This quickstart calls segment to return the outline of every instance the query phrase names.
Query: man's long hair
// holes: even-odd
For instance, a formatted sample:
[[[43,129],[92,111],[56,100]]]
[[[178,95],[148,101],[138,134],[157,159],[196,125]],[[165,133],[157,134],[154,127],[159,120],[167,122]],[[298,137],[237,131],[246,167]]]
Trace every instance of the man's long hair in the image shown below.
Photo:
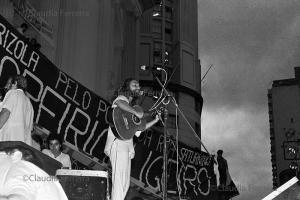
[[[116,90],[115,91],[111,100],[112,101],[117,97],[120,95],[122,95],[128,98],[130,97],[134,98],[133,99],[131,104],[135,104],[136,100],[138,99],[138,95],[131,91],[130,89],[130,85],[131,81],[136,80],[136,79],[130,77],[130,78],[125,79],[121,86]]]
[[[12,78],[12,83],[17,83],[17,88],[20,89],[22,89],[25,93],[27,90],[27,79],[21,75],[17,75],[13,77]]]

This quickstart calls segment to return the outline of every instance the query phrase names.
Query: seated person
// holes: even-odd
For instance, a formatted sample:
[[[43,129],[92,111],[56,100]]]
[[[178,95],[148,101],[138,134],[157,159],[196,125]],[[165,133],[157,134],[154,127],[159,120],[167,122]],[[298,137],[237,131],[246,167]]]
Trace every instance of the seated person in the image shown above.
[[[62,144],[61,137],[57,134],[52,133],[48,136],[47,140],[47,144],[49,148],[50,149],[43,149],[42,152],[47,155],[63,164],[63,168],[70,169],[71,169],[71,162],[70,157],[69,155],[62,152],[61,149]]]
[[[61,185],[58,180],[54,177],[48,175],[47,173],[37,166],[40,161],[35,157],[32,151],[22,147],[12,148],[0,149],[0,200],[35,200],[39,199],[44,200],[66,200],[68,199]]]

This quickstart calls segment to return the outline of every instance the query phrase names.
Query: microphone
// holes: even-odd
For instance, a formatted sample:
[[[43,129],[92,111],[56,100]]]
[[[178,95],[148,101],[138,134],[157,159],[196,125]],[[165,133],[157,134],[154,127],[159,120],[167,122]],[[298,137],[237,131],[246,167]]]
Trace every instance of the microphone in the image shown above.
[[[143,65],[139,67],[141,68],[140,69],[144,71],[148,70],[153,71],[157,70],[158,71],[162,70],[162,68],[158,67],[152,67],[144,65]]]

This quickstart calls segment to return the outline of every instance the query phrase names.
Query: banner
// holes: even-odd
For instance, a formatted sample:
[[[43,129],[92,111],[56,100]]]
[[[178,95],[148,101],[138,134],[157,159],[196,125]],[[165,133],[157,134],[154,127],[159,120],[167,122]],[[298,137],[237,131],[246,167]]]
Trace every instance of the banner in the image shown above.
[[[104,148],[106,140],[108,127],[107,118],[108,109],[110,105],[106,100],[98,96],[90,90],[59,69],[42,54],[27,43],[24,37],[17,31],[0,15],[0,87],[4,86],[9,76],[20,74],[27,78],[28,82],[28,93],[34,108],[35,114],[34,118],[35,122],[49,131],[62,135],[65,141],[73,145],[81,151],[102,162],[107,162],[107,158],[104,153]],[[181,198],[190,199],[210,199],[214,192],[211,191],[211,185],[215,184],[215,178],[213,170],[213,164],[209,160],[208,155],[204,153],[180,143],[178,151],[179,155],[178,166],[177,163],[175,146],[170,143],[168,166],[168,190],[178,196],[180,194]],[[136,141],[136,154],[132,164],[132,177],[144,183],[145,187],[149,187],[161,193],[162,161],[162,133],[153,129],[142,134]]]
[[[169,196],[180,196],[180,199],[212,199],[216,192],[216,181],[213,169],[213,162],[207,154],[196,149],[191,148],[179,142],[178,151],[177,150],[176,143],[173,139],[169,139],[168,144],[168,168],[167,170],[168,174],[167,179]],[[143,132],[140,137],[134,138],[136,143],[135,148],[136,153],[135,158],[132,163],[132,168],[131,175],[135,178],[144,183],[153,190],[158,192],[162,191],[162,185],[163,181],[162,177],[163,171],[163,150],[164,138],[163,133],[154,128]]]

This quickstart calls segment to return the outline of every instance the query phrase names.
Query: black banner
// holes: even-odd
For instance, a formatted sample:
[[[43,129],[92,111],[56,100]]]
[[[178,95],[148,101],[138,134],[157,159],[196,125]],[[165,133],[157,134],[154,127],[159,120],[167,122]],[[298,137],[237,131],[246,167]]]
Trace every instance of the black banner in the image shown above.
[[[168,179],[167,177],[168,185],[168,193],[178,196],[180,191],[180,197],[183,199],[211,199],[214,197],[216,190],[216,181],[213,169],[213,162],[207,154],[196,149],[193,149],[181,143],[178,144],[178,152],[175,140],[169,138],[168,143]],[[142,182],[155,191],[162,191],[163,155],[163,148],[164,138],[162,133],[154,129],[152,129],[144,132],[139,138],[135,138],[136,142],[135,148],[136,154],[132,164],[132,176]]]
[[[110,105],[106,100],[100,97],[82,85],[59,69],[42,54],[26,42],[26,38],[17,31],[0,15],[0,87],[4,86],[9,76],[21,74],[28,79],[28,93],[34,108],[35,114],[34,121],[49,131],[61,134],[66,142],[68,142],[87,154],[98,159],[103,162],[108,161],[103,151],[106,141],[108,124],[107,121],[107,111]],[[215,179],[213,171],[213,165],[209,161],[209,157],[205,154],[196,149],[192,149],[182,144],[179,144],[179,154],[181,159],[176,165],[176,152],[174,145],[170,145],[169,165],[168,189],[175,192],[180,191],[181,198],[198,199],[210,199],[214,192],[211,191],[211,185],[215,185]],[[146,188],[148,187],[161,192],[162,163],[162,134],[158,132],[154,134],[154,129],[142,134],[136,144],[136,155],[132,167],[132,177],[144,183]],[[176,170],[179,174],[176,178]]]

